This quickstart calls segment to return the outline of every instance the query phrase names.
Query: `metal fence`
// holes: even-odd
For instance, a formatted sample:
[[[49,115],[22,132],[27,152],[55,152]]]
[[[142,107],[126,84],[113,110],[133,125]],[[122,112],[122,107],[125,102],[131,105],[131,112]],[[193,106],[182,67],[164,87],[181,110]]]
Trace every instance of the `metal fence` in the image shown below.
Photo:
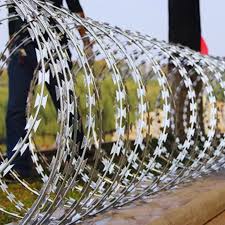
[[[30,36],[23,39],[24,43],[35,42],[38,62],[34,77],[28,109],[28,118],[26,128],[26,136],[20,139],[14,150],[14,156],[9,160],[5,159],[0,165],[0,187],[9,200],[17,209],[10,211],[2,206],[0,210],[18,218],[22,224],[72,224],[109,208],[121,206],[143,196],[150,196],[157,192],[171,188],[180,183],[225,166],[224,153],[225,139],[223,131],[218,126],[218,115],[219,105],[224,103],[225,84],[224,77],[225,65],[224,61],[213,57],[203,56],[187,48],[166,43],[137,32],[127,31],[88,19],[83,19],[62,9],[34,0],[11,0],[0,7],[15,7],[16,12],[10,19],[23,19],[25,24],[2,51],[7,59],[0,58],[0,67],[4,67],[10,59],[11,55],[19,51],[21,46],[14,47],[9,55],[7,49],[20,36],[24,29],[28,30]],[[60,105],[57,116],[58,128],[56,141],[57,152],[50,162],[43,160],[42,154],[37,154],[36,147],[32,139],[42,122],[40,112],[45,109],[48,97],[45,93],[45,83],[51,83],[53,77],[57,78],[56,92]],[[13,171],[14,159],[28,150],[31,151],[33,163],[42,181],[42,188],[35,189]],[[19,196],[10,192],[3,178],[10,173],[21,182],[22,187],[35,194],[36,198],[31,207],[27,207]],[[79,95],[76,91],[78,77],[83,86],[82,90],[84,102],[83,109],[85,114],[84,121],[79,121],[77,110]],[[105,111],[103,101],[106,94],[111,96],[111,117],[103,121]],[[113,120],[115,132],[107,138],[103,127],[107,120]],[[75,139],[78,129],[83,130],[85,135],[80,143]],[[82,38],[78,31],[78,27],[85,27],[86,35]],[[96,61],[103,63],[96,69],[94,65]],[[75,62],[74,70],[69,65],[71,60]],[[72,59],[68,56],[68,48],[72,53]],[[66,45],[62,43],[62,38],[66,39]],[[102,84],[107,81],[107,85],[103,88]],[[0,22],[8,19],[1,17]],[[87,45],[84,40],[89,40]]]

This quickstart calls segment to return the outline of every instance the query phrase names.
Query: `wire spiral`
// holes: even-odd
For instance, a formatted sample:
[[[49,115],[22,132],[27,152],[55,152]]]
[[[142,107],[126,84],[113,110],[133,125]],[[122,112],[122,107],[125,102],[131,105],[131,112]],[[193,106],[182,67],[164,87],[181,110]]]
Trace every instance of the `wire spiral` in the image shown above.
[[[0,25],[9,20],[23,19],[24,24],[0,52],[0,72],[4,71],[12,56],[20,51],[21,47],[34,43],[38,61],[30,90],[27,113],[26,135],[20,139],[14,149],[14,155],[9,159],[4,159],[0,165],[0,189],[16,209],[9,211],[0,204],[0,210],[17,218],[21,224],[73,224],[89,216],[94,215],[111,207],[118,207],[144,196],[150,196],[160,191],[171,188],[180,183],[224,167],[225,163],[224,153],[225,139],[223,125],[225,84],[224,76],[225,64],[222,59],[201,55],[185,47],[166,43],[137,32],[128,31],[89,19],[83,19],[61,8],[36,0],[12,0],[1,3],[0,11],[13,7],[17,13],[0,19]],[[60,105],[57,114],[57,131],[56,142],[57,150],[50,162],[41,154],[33,138],[43,123],[42,115],[50,99],[46,93],[46,84],[51,85],[52,79],[56,80],[55,87],[57,99]],[[13,169],[16,157],[23,155],[25,151],[31,151],[34,166],[42,181],[39,191],[27,181],[21,178]],[[36,196],[31,207],[27,207],[17,195],[11,192],[4,178],[9,173],[13,175],[23,187]],[[82,25],[86,30],[86,36],[80,37],[78,30]],[[82,141],[77,140],[78,130],[85,132]],[[110,123],[113,128],[109,134],[104,123]],[[12,45],[15,41],[24,36],[19,45]],[[91,41],[87,45],[83,45],[86,38]],[[81,98],[83,98],[82,112],[80,112]],[[107,100],[106,95],[110,97],[111,105]],[[69,49],[73,56],[67,54]]]

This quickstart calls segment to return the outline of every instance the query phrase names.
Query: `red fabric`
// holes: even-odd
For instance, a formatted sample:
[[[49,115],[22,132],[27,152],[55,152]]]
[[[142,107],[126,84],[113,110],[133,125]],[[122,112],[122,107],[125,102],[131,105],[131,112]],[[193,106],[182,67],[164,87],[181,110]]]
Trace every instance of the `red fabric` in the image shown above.
[[[209,51],[208,52],[208,47],[203,37],[201,37],[201,54],[208,55]]]

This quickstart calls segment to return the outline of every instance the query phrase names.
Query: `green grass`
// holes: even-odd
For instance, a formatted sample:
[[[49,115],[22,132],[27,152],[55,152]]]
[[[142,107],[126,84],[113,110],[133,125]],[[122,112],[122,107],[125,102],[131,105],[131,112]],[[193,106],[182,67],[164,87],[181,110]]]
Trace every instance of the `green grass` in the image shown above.
[[[37,198],[37,196],[24,188],[20,183],[15,183],[13,184],[9,184],[8,187],[8,191],[12,193],[16,196],[17,200],[21,201],[24,205],[24,208],[27,209],[31,207],[34,202]],[[14,204],[9,201],[4,193],[0,190],[0,205],[6,209],[10,212],[15,212],[20,215],[23,216],[24,210],[23,212],[19,212],[14,206]],[[2,212],[0,212],[0,225],[4,225],[8,223],[15,222],[19,219]],[[30,181],[29,184],[30,187],[35,190],[38,191],[41,189],[42,185],[43,184],[39,181]],[[71,198],[78,199],[80,196],[80,192],[79,194],[76,190],[74,191],[70,191],[67,195],[68,199]],[[51,194],[51,199],[53,200],[55,196],[56,195]]]
[[[8,83],[7,74],[5,70],[0,78],[0,141],[4,136],[5,138],[5,119],[7,103],[8,89],[7,87]]]
[[[115,129],[115,119],[114,115],[118,106],[115,99],[117,87],[113,83],[111,75],[108,71],[104,69],[104,63],[101,61],[96,63],[93,70],[96,76],[101,76],[101,81],[97,81],[96,85],[98,88],[100,99],[96,104],[94,108],[94,112],[96,116],[96,128],[102,127],[103,133],[109,133]],[[56,121],[56,111],[50,98],[50,96],[45,110],[42,109],[39,116],[42,120],[38,130],[34,137],[38,145],[42,148],[47,148],[51,146],[54,142],[55,135],[58,128]],[[5,119],[7,104],[7,97],[8,93],[7,82],[7,75],[5,70],[4,75],[0,77],[0,141],[5,139]],[[80,71],[77,75],[75,85],[76,93],[78,97],[79,109],[80,114],[82,117],[83,124],[85,123],[87,111],[86,103],[86,99],[87,89],[84,84],[84,78],[83,71]],[[136,85],[132,79],[127,79],[125,83],[126,92],[128,93],[127,97],[127,101],[129,105],[127,109],[129,116],[129,121],[130,123],[134,122],[135,118],[135,113],[138,106],[138,102],[136,90]],[[156,81],[149,81],[146,87],[147,91],[147,99],[150,103],[150,108],[153,109],[153,105],[155,104],[156,98],[159,92],[159,87]],[[92,86],[92,96],[96,93]],[[101,113],[102,121],[100,119],[99,113]],[[48,94],[47,90],[45,90],[45,94]],[[126,105],[124,102],[124,107]],[[4,150],[6,148],[3,146]]]
[[[115,120],[114,116],[116,111],[116,87],[113,83],[111,75],[107,70],[103,69],[105,64],[104,62],[100,61],[95,64],[93,70],[96,77],[101,76],[101,79],[96,79],[96,86],[98,87],[100,99],[99,100],[94,108],[94,112],[96,115],[96,126],[97,128],[101,127],[107,138],[107,141],[110,141],[110,134],[115,128]],[[37,133],[34,137],[36,143],[43,148],[47,148],[54,143],[56,132],[58,128],[56,121],[56,112],[51,101],[48,101],[47,106],[45,110],[41,110],[39,118],[43,118]],[[8,93],[7,82],[7,75],[6,72],[0,78],[0,140],[5,139],[5,119],[7,104],[7,97]],[[136,85],[131,79],[127,79],[124,83],[127,93],[128,93],[126,101],[128,102],[129,106],[127,110],[129,117],[129,123],[135,122],[135,115],[138,105],[138,100],[136,90]],[[87,112],[86,101],[86,97],[87,89],[84,84],[84,76],[81,70],[77,75],[75,85],[76,93],[78,97],[79,111],[82,117],[83,125],[85,121]],[[31,206],[36,197],[28,191],[27,191],[19,184],[11,184],[10,189],[19,199],[23,199],[23,203],[28,207]],[[155,80],[149,81],[146,87],[147,93],[147,99],[150,103],[151,110],[159,93],[159,86]],[[10,210],[15,210],[13,204],[9,204],[9,202],[0,190],[0,204]],[[0,212],[0,225],[8,223],[13,221],[13,218]],[[41,184],[37,182],[30,185],[35,188],[39,189]],[[0,151],[5,152],[5,144],[0,145]],[[93,95],[96,94],[92,86],[91,91]],[[75,193],[71,193],[71,197],[77,194]],[[99,113],[101,113],[102,121],[100,119]],[[124,107],[126,105],[124,101]]]
[[[22,187],[22,185],[18,183],[19,184],[9,184],[8,187],[9,185],[8,191],[12,192],[17,198],[18,199],[22,201],[22,202],[25,206],[25,208],[27,208],[31,207],[36,198],[36,197],[34,194]],[[0,192],[0,204],[9,211],[17,212],[19,214],[18,210],[17,210],[11,202],[7,199],[5,194],[1,191]],[[0,212],[0,225],[3,225],[12,222],[16,221],[16,218],[13,217],[4,213]],[[41,183],[39,182],[31,182],[30,185],[32,188],[37,189],[37,190],[41,188]]]

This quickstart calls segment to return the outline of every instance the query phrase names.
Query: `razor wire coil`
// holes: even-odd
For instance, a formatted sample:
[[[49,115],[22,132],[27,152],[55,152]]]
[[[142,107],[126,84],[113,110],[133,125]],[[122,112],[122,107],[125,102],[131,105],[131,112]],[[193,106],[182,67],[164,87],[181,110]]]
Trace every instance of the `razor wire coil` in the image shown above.
[[[15,9],[15,14],[0,18],[0,25],[9,20],[23,20],[23,26],[11,38],[1,51],[0,60],[1,75],[10,62],[11,58],[28,45],[34,45],[38,61],[36,66],[28,100],[27,113],[26,135],[20,139],[14,149],[14,155],[9,159],[2,159],[0,166],[0,187],[2,192],[16,209],[10,211],[0,204],[0,211],[20,219],[20,224],[73,224],[89,216],[94,215],[111,207],[121,206],[138,198],[151,195],[163,190],[171,188],[182,182],[198,177],[203,173],[209,173],[225,166],[224,153],[225,141],[224,130],[219,127],[224,114],[219,117],[219,103],[223,105],[225,90],[224,72],[225,66],[223,59],[201,55],[185,47],[166,43],[145,35],[111,26],[105,23],[100,23],[89,18],[83,19],[63,8],[57,8],[51,4],[36,0],[9,0],[1,3],[0,10]],[[60,106],[57,110],[57,130],[56,141],[57,151],[49,162],[40,152],[34,140],[42,121],[41,115],[50,99],[46,93],[46,84],[50,86],[53,79],[55,79],[56,96]],[[39,190],[20,177],[13,168],[17,157],[25,152],[30,150],[34,166],[41,179],[42,184]],[[17,179],[22,187],[36,196],[31,207],[26,206],[16,193],[11,192],[9,186],[3,178],[9,174]],[[108,82],[107,90],[112,100],[111,109],[112,118],[105,116],[103,86],[103,82]],[[103,120],[104,116],[113,123],[113,130],[107,143]],[[77,92],[79,82],[83,84],[82,92],[85,115],[81,115],[79,108],[81,97]],[[83,130],[85,136],[78,143],[77,138],[77,130]],[[85,37],[81,37],[78,31],[79,27],[84,27],[86,31]]]

